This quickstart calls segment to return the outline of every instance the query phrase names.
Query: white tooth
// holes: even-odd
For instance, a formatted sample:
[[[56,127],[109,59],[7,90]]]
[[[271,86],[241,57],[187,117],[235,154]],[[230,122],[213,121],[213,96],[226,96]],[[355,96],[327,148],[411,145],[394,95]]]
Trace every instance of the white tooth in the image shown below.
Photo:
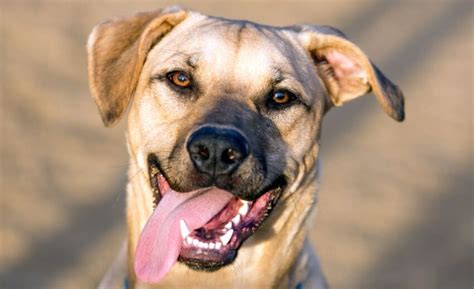
[[[232,220],[233,223],[237,225],[240,221],[240,216],[238,213]]]
[[[226,229],[231,229],[232,227],[232,222],[228,222],[225,226]]]
[[[181,219],[180,222],[180,229],[182,238],[185,239],[190,233],[190,231],[187,225],[184,220]]]
[[[199,248],[204,248],[204,243],[203,242],[199,242],[198,245]]]
[[[240,215],[244,216],[248,213],[249,209],[249,205],[248,203],[244,201],[242,206],[240,207],[239,212]]]
[[[198,246],[199,242],[198,240],[194,239],[193,238],[192,243],[194,246]]]
[[[223,245],[221,244],[223,243],[218,242],[214,243],[217,245],[215,246],[218,251],[221,247]]]
[[[211,242],[209,245],[209,249],[214,249],[215,247],[215,243]]]
[[[206,243],[204,243],[204,248],[207,249],[209,248],[209,245]]]
[[[228,244],[233,234],[233,230],[231,229],[228,231],[222,236],[220,238],[221,241],[224,246]]]
[[[188,236],[187,238],[186,236],[186,243],[190,245],[191,244],[192,244],[193,239],[192,238]]]

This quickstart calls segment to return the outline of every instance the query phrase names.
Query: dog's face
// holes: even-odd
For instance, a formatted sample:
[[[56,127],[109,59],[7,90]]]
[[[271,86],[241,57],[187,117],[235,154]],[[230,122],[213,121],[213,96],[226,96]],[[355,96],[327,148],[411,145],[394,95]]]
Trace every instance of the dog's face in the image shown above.
[[[148,157],[150,165],[157,168],[174,190],[182,192],[213,186],[232,192],[235,196],[253,202],[268,190],[294,181],[297,164],[317,143],[320,120],[327,103],[323,87],[319,82],[311,59],[297,43],[295,37],[284,30],[276,30],[243,22],[225,22],[219,19],[208,18],[189,29],[175,29],[150,51],[143,69],[139,85],[143,85],[138,93],[130,116],[133,120],[134,130],[140,132],[139,141],[146,140],[141,154]],[[297,141],[303,138],[308,141]]]
[[[319,28],[299,27],[275,28],[242,21],[232,21],[188,12],[174,11],[143,15],[132,22],[135,26],[129,35],[116,36],[112,41],[133,42],[126,44],[109,44],[112,34],[121,34],[112,26],[98,30],[91,37],[89,48],[91,87],[106,124],[114,123],[127,107],[130,97],[134,95],[129,115],[129,143],[133,161],[147,175],[156,208],[143,232],[138,245],[135,268],[139,277],[147,281],[158,281],[169,269],[177,258],[194,269],[215,270],[234,261],[239,248],[247,238],[256,233],[279,200],[290,199],[306,175],[314,170],[317,157],[321,119],[328,109],[363,94],[372,89],[387,112],[399,119],[403,119],[403,104],[400,92],[349,42],[343,39],[339,32],[326,27]],[[102,68],[115,61],[114,72]],[[105,48],[112,52],[112,56],[101,56]],[[116,89],[114,99],[104,96]]]

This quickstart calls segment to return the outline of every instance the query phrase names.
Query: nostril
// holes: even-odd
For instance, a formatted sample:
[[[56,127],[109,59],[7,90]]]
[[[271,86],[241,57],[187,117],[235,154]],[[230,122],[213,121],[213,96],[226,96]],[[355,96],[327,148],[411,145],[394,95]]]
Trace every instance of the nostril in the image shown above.
[[[200,145],[198,147],[197,153],[202,160],[208,160],[210,155],[209,150],[206,146]]]
[[[227,164],[232,164],[236,162],[238,158],[239,153],[234,149],[232,148],[228,148],[224,150],[221,156],[222,163],[223,162]]]

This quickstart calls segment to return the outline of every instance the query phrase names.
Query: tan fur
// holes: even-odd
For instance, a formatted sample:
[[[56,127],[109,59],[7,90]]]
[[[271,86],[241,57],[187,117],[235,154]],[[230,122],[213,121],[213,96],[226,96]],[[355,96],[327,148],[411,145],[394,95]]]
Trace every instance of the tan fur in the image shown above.
[[[324,288],[325,282],[317,259],[307,241],[307,221],[317,201],[318,154],[321,119],[332,105],[339,105],[372,89],[385,111],[398,120],[403,120],[403,95],[367,58],[355,45],[343,38],[341,33],[329,27],[305,26],[278,28],[247,22],[227,20],[205,16],[195,12],[169,9],[163,11],[144,13],[102,24],[95,28],[88,41],[90,88],[106,125],[114,124],[125,111],[131,100],[127,134],[130,162],[127,202],[128,248],[128,278],[131,288],[294,288],[299,283],[305,288]],[[181,146],[188,134],[199,125],[210,121],[227,125],[236,124],[236,118],[251,142],[260,143],[262,138],[271,140],[264,148],[270,167],[270,173],[284,172],[288,179],[288,185],[278,204],[260,229],[243,244],[234,263],[213,273],[194,271],[178,262],[158,285],[143,284],[134,277],[133,264],[136,245],[141,231],[153,211],[153,196],[148,177],[146,155],[152,151],[162,160],[172,178],[184,181],[192,174],[192,164]],[[257,107],[276,74],[283,79],[277,86],[290,87],[298,91],[306,105],[294,106],[279,114],[261,112]],[[346,80],[332,80],[317,68],[319,59],[330,51],[338,51],[357,63],[364,77]],[[199,96],[190,100],[177,95],[153,77],[175,67],[191,70],[198,85]],[[251,175],[258,161],[250,158],[241,169],[242,176]],[[173,159],[180,161],[169,162],[170,151],[176,151]],[[117,261],[125,267],[123,256]]]

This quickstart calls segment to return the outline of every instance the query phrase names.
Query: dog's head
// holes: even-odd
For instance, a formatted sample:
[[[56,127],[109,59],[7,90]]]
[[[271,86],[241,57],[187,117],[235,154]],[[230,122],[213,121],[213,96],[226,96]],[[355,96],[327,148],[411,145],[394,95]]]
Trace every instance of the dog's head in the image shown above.
[[[304,176],[315,170],[322,116],[331,108],[372,91],[384,110],[399,122],[404,118],[402,93],[368,59],[361,50],[333,28],[317,26],[269,27],[245,21],[234,21],[171,8],[106,22],[96,27],[89,38],[88,50],[90,87],[106,126],[116,123],[130,105],[128,138],[132,159],[149,179],[149,187],[144,193],[153,192],[156,208],[142,232],[137,248],[135,268],[138,276],[145,281],[158,281],[178,259],[195,269],[215,270],[233,261],[239,248],[246,239],[255,233],[280,199],[290,198],[304,181]]]

